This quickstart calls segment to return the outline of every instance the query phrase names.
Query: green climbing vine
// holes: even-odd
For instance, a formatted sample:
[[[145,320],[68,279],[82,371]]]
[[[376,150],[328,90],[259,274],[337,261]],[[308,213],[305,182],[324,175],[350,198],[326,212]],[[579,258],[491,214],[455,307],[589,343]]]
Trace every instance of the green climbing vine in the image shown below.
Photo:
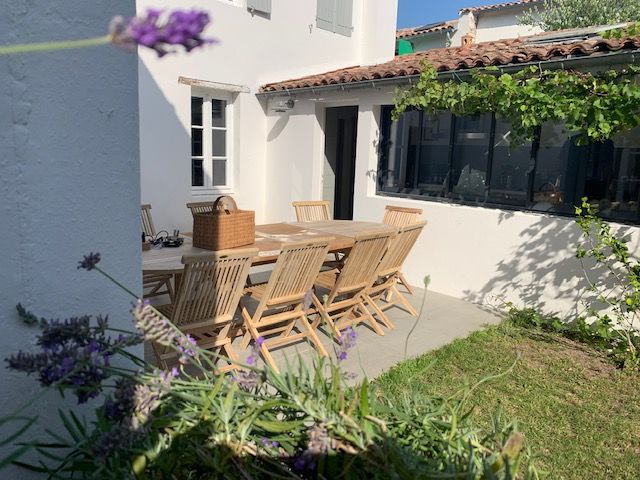
[[[437,72],[431,65],[425,64],[419,80],[410,89],[396,92],[393,118],[397,120],[404,111],[412,108],[433,112],[449,110],[459,116],[474,116],[484,113],[493,112],[511,123],[513,140],[517,142],[533,138],[536,128],[547,122],[563,122],[567,129],[578,134],[581,142],[606,140],[616,134],[640,126],[640,85],[637,80],[640,68],[631,64],[620,70],[612,70],[598,74],[565,70],[543,70],[537,67],[528,67],[513,74],[500,72],[496,66],[472,71],[470,76],[464,79],[457,77],[447,81],[439,81]]]

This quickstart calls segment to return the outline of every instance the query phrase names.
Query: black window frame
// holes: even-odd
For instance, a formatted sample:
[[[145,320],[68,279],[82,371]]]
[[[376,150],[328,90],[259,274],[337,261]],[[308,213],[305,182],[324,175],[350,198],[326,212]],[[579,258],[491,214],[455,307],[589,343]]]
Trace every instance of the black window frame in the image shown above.
[[[444,196],[430,196],[425,194],[396,192],[385,190],[383,183],[385,177],[379,173],[386,170],[383,164],[385,153],[389,152],[390,133],[392,124],[391,117],[392,105],[380,105],[380,114],[378,160],[376,182],[376,194],[380,196],[411,199],[449,204],[472,206],[513,211],[520,211],[569,218],[574,218],[573,208],[569,205],[577,205],[580,200],[579,192],[584,192],[585,185],[579,182],[584,180],[584,169],[588,168],[583,163],[592,158],[596,149],[597,145],[593,143],[586,144],[586,158],[582,159],[577,167],[576,178],[569,180],[577,182],[573,199],[564,201],[559,207],[570,208],[571,212],[556,210],[546,210],[534,207],[540,202],[534,200],[534,185],[538,163],[538,156],[540,152],[542,128],[537,128],[530,144],[530,159],[527,173],[525,201],[521,204],[503,203],[491,198],[490,194],[492,181],[491,176],[494,158],[496,125],[496,115],[492,114],[488,156],[486,171],[486,179],[484,200],[480,201],[457,198],[453,192],[453,162],[456,146],[456,123],[459,117],[451,114],[451,120],[449,136],[448,161],[449,169],[447,190]],[[601,212],[601,216],[606,220],[621,224],[634,225],[640,225],[640,198],[638,198],[634,220],[624,219]],[[414,161],[417,165],[413,166],[415,173],[414,185],[418,180],[420,174],[421,150],[420,147]],[[427,112],[422,112],[419,122],[421,128]]]

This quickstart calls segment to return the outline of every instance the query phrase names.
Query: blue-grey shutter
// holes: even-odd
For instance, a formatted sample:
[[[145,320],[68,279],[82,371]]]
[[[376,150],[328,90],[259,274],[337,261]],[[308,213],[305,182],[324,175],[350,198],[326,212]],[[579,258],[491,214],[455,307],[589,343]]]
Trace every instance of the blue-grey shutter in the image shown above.
[[[352,22],[353,6],[353,0],[336,0],[336,11],[334,32],[346,36],[351,36],[353,28]]]
[[[271,0],[247,0],[247,8],[250,10],[254,10],[258,12],[269,14],[271,13]]]
[[[317,9],[316,22],[317,28],[329,31],[334,32],[335,18],[335,12],[336,0],[317,0]]]

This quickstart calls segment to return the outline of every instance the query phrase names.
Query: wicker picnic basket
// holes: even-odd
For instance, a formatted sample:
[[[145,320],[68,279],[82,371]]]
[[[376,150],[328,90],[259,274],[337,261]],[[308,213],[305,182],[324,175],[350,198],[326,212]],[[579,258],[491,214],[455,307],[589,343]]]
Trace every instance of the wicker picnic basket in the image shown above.
[[[211,250],[220,250],[252,244],[255,242],[255,211],[239,210],[234,199],[229,196],[220,196],[215,200],[212,212],[194,213],[193,244],[196,247]]]

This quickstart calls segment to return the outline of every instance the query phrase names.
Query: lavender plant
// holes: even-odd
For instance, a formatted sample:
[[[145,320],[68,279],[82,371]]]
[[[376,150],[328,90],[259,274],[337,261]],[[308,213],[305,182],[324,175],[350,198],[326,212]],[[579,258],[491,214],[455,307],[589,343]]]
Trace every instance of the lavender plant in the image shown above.
[[[141,332],[111,331],[106,318],[97,317],[95,327],[88,316],[63,322],[38,320],[42,332],[37,343],[44,351],[34,354],[24,353],[9,357],[9,367],[29,373],[56,371],[55,376],[40,376],[42,386],[74,391],[79,400],[97,402],[94,420],[80,419],[73,410],[61,414],[67,433],[50,432],[52,438],[31,444],[42,457],[38,464],[14,463],[56,478],[221,478],[238,479],[287,478],[449,478],[494,479],[537,478],[537,472],[522,455],[523,438],[510,423],[484,434],[474,426],[465,405],[465,395],[447,399],[428,398],[388,399],[380,396],[367,380],[355,387],[348,387],[340,363],[357,343],[357,333],[351,328],[343,332],[334,362],[318,357],[309,369],[299,357],[279,374],[259,361],[260,338],[252,347],[243,369],[230,375],[217,375],[213,366],[218,357],[209,351],[202,349],[148,304],[138,300],[132,309],[133,323]],[[134,362],[126,347],[145,339],[175,350],[176,356],[193,367],[186,370],[180,361],[173,369],[163,371],[136,358]],[[100,255],[90,253],[81,263],[82,268],[113,278],[99,266]],[[135,369],[116,368],[104,360],[104,352],[110,357],[123,354]],[[76,357],[71,365],[66,359],[69,351],[90,352]],[[54,348],[55,355],[45,356],[43,361],[34,359]],[[36,317],[23,310],[26,318]],[[103,358],[96,362],[95,351]]]

